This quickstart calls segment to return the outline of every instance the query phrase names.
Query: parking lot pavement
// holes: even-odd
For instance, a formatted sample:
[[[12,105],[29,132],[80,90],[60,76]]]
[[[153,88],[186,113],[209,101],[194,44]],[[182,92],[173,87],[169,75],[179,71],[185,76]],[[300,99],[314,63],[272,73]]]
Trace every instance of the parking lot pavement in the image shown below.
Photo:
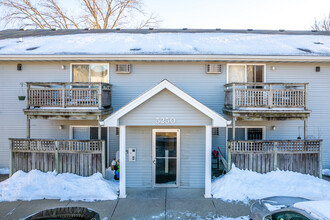
[[[127,188],[127,198],[114,200],[90,202],[75,201],[44,200],[5,202],[0,202],[0,219],[6,220],[20,219],[46,209],[66,206],[71,207],[75,206],[83,207],[87,207],[99,213],[102,220],[111,219],[115,220],[120,219],[122,220],[129,219],[212,219],[223,216],[230,217],[248,216],[249,209],[249,205],[241,203],[229,203],[216,199],[204,199],[202,189],[163,188]]]

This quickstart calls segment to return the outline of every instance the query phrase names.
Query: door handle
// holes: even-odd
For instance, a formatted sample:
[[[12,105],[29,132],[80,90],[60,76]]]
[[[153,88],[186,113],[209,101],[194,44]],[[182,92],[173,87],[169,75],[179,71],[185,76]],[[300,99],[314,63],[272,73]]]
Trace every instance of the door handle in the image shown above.
[[[153,163],[156,164],[156,160],[154,158]]]

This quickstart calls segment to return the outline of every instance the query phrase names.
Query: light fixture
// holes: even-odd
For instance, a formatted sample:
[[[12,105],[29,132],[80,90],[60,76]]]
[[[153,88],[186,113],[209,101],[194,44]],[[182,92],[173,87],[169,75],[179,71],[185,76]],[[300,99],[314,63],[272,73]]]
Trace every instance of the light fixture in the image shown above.
[[[272,130],[276,130],[276,126],[272,126],[271,128]]]
[[[21,71],[22,69],[22,64],[17,64],[17,71]]]
[[[63,70],[65,70],[66,66],[64,65],[62,65],[61,68]]]
[[[320,72],[320,66],[316,66],[315,70],[316,72]]]
[[[276,67],[275,66],[271,66],[271,70],[274,71],[276,70]]]
[[[64,125],[59,125],[59,130],[62,130],[64,127]]]

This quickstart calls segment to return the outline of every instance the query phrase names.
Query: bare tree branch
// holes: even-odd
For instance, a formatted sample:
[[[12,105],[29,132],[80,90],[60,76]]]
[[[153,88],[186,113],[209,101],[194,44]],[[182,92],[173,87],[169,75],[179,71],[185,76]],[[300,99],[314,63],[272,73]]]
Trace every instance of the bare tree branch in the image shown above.
[[[87,27],[95,29],[111,29],[119,27],[122,28],[135,26],[133,27],[137,28],[155,27],[161,22],[159,18],[152,14],[149,16],[144,12],[143,7],[142,0],[76,0],[76,3],[81,3],[75,11],[79,11],[79,13],[74,13],[63,5],[61,1],[57,0],[0,0],[0,10],[3,12],[0,17],[0,22],[6,26],[9,25],[12,27],[21,27],[38,28],[42,29],[51,28],[67,29],[72,28],[78,29]]]
[[[330,12],[328,16],[329,17],[326,17],[320,21],[319,21],[315,19],[315,22],[313,26],[312,27],[313,30],[322,31],[330,31]]]

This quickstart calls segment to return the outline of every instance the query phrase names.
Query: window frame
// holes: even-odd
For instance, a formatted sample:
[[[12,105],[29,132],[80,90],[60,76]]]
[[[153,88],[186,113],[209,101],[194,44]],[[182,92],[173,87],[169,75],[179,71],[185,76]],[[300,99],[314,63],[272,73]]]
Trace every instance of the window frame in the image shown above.
[[[247,66],[263,66],[264,68],[263,83],[267,82],[266,81],[267,72],[266,74],[266,72],[267,68],[265,63],[228,63],[226,66],[226,82],[228,85],[229,81],[229,67],[232,66],[244,66],[245,68],[244,76],[245,75],[244,83],[247,83]]]
[[[244,132],[245,138],[243,139],[247,140],[248,132],[248,128],[261,128],[262,130],[262,140],[266,140],[266,126],[235,126],[235,128],[244,128]],[[227,126],[226,129],[227,136],[226,138],[228,141],[228,129],[233,127],[231,126]]]
[[[108,69],[108,80],[107,78],[108,82],[107,82],[109,85],[110,81],[110,64],[108,63],[70,63],[70,82],[73,82],[73,65],[89,65],[89,82],[87,83],[91,83],[91,65],[106,65]]]

